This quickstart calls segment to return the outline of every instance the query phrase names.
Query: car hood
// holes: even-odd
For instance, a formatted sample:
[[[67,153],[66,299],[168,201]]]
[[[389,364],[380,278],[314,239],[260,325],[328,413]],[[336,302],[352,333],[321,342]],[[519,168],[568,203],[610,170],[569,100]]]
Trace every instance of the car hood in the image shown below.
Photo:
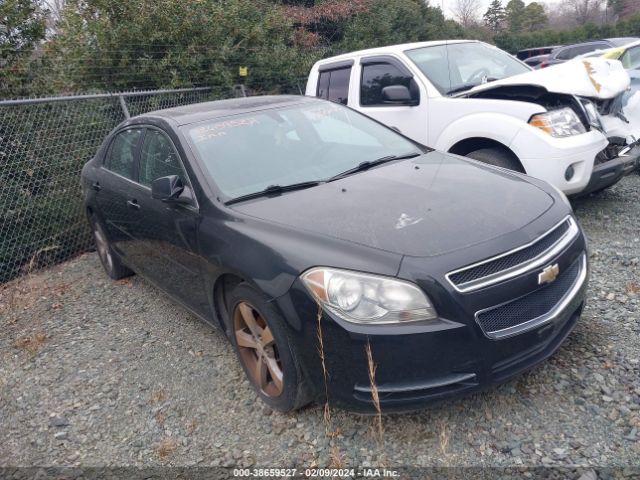
[[[554,201],[551,195],[519,175],[456,156],[434,151],[413,159],[388,164],[315,187],[233,205],[234,210],[250,216],[289,227],[396,253],[413,256],[432,256],[450,252],[486,241],[520,229],[540,216],[552,206]]]
[[[532,85],[545,88],[549,92],[575,95],[585,97],[603,99],[609,99],[618,95],[629,87],[630,81],[629,76],[619,61],[602,58],[591,58],[570,61],[545,68],[528,72],[477,86],[458,95],[463,97],[470,96],[480,92],[486,92],[506,86],[519,86]]]

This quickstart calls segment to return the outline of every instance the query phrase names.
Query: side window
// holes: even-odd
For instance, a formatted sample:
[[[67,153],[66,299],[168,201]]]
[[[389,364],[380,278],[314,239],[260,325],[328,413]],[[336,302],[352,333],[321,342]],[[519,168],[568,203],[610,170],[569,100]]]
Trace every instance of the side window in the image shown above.
[[[625,52],[620,59],[625,69],[637,69],[640,65],[640,47],[632,47]]]
[[[385,105],[382,96],[382,89],[387,86],[396,85],[404,85],[413,93],[412,77],[406,75],[395,66],[388,63],[376,63],[363,65],[362,70],[360,93],[360,104],[364,106]]]
[[[322,71],[319,76],[317,92],[317,97],[329,100],[338,103],[346,105],[348,102],[348,97],[349,83],[351,72],[351,67]]]
[[[164,176],[175,175],[179,176],[186,185],[187,181],[179,159],[170,140],[163,132],[153,129],[148,129],[145,136],[140,158],[139,169],[139,183],[146,186],[150,187],[153,181]]]
[[[567,48],[562,50],[556,55],[557,60],[558,59],[563,60],[567,60],[573,58],[575,49],[573,48]]]
[[[110,170],[129,179],[133,179],[134,163],[136,151],[141,135],[143,129],[127,129],[117,134],[111,145],[108,158],[105,166]]]

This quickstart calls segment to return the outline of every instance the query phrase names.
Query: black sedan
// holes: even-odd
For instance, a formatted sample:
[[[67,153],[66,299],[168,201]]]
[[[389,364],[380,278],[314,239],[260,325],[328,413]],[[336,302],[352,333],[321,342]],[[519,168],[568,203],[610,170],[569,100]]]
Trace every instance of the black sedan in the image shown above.
[[[82,173],[83,194],[100,259],[111,279],[138,272],[202,319],[222,328],[229,338],[248,377],[260,397],[274,409],[286,411],[325,399],[354,410],[371,412],[376,391],[383,411],[408,410],[445,397],[474,391],[527,370],[552,354],[572,330],[582,311],[588,277],[584,236],[564,195],[543,182],[465,158],[433,151],[346,107],[316,99],[282,96],[210,102],[154,112],[127,120],[111,133]],[[368,349],[376,368],[374,382],[370,381]]]

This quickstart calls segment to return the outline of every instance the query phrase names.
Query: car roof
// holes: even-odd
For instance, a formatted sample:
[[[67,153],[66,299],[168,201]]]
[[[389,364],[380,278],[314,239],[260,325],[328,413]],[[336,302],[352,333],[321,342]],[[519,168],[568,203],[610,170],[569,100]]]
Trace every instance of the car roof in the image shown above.
[[[353,58],[354,56],[358,56],[374,54],[380,54],[401,53],[405,51],[418,48],[443,45],[447,44],[464,43],[483,43],[477,40],[440,40],[438,41],[432,41],[408,43],[392,45],[355,51],[323,59],[317,62],[317,64],[331,63],[331,62]]]
[[[550,45],[546,46],[534,47],[518,50],[518,53],[545,49],[554,49],[564,46],[562,45]]]
[[[132,118],[131,120],[136,120],[154,117],[173,120],[178,125],[184,125],[197,122],[257,111],[305,103],[320,102],[324,104],[323,100],[296,95],[271,95],[269,96],[257,96],[211,101],[181,106],[149,112]]]
[[[610,38],[604,39],[611,43],[615,46],[619,47],[626,46],[631,43],[635,42],[639,40],[638,37],[612,37],[614,38]]]

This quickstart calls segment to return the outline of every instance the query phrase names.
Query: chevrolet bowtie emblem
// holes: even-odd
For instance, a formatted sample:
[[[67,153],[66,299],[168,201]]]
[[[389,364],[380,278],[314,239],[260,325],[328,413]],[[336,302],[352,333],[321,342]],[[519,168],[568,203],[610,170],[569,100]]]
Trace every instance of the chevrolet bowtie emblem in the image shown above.
[[[555,264],[546,267],[539,273],[538,278],[538,284],[540,285],[550,283],[556,279],[560,272],[559,265]]]

